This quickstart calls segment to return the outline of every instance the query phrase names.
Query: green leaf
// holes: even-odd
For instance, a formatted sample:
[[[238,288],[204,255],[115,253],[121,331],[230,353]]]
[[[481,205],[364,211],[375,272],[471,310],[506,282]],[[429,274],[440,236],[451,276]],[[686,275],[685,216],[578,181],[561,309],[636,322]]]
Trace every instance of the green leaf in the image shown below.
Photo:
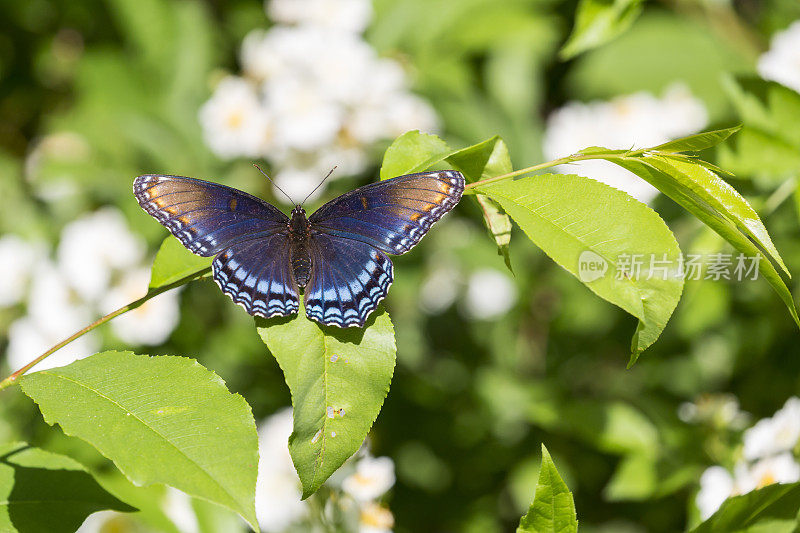
[[[108,509],[124,512],[132,512],[137,510],[107,492],[82,466],[71,458],[32,447],[22,442],[0,445],[0,522],[0,530],[4,532],[28,532],[71,533],[77,530],[87,516],[95,512]]]
[[[694,529],[691,533],[707,533],[743,531],[775,521],[790,519],[796,522],[796,518],[800,504],[800,482],[790,484],[773,484],[746,494],[729,498],[721,506],[711,517]]]
[[[78,437],[90,443],[113,462],[134,483],[140,485],[162,483],[235,510],[256,529],[254,498],[258,459],[256,429],[250,408],[242,397],[229,392],[220,378],[191,359],[171,356],[151,357],[124,352],[109,351],[97,354],[66,366],[25,375],[20,380],[21,389],[38,404],[47,423],[51,425],[58,423],[66,434]]]
[[[465,178],[469,181],[475,181],[510,173],[513,169],[507,146],[498,135],[485,141],[458,151],[447,157],[447,161],[464,174]],[[497,203],[484,195],[479,194],[474,196],[482,211],[487,228],[498,246],[498,254],[502,256],[508,269],[513,272],[510,260],[509,247],[512,228],[510,218],[503,211]]]
[[[385,152],[380,174],[380,180],[388,179],[406,174],[423,171],[435,163],[442,160],[452,153],[446,142],[434,135],[421,133],[416,130],[407,132],[396,139]]]
[[[534,499],[526,515],[523,516],[517,529],[517,533],[568,533],[577,532],[578,524],[574,502],[572,494],[560,476],[545,446],[542,444],[542,459],[538,482],[536,488]]]
[[[568,40],[559,52],[559,56],[564,60],[571,58],[590,49],[595,48],[615,38],[627,30],[642,12],[641,0],[581,0],[578,6],[574,27]]]
[[[692,196],[703,202],[730,221],[744,234],[753,240],[767,252],[785,272],[789,274],[763,223],[754,209],[735,189],[711,170],[690,160],[646,153],[643,161],[676,181],[677,185],[686,190]]]
[[[618,306],[639,319],[632,346],[631,365],[639,354],[657,339],[679,301],[684,281],[678,276],[680,251],[673,235],[658,215],[653,210],[622,192],[599,182],[578,176],[552,174],[498,182],[477,189],[497,201],[537,246],[599,296]],[[626,262],[630,267],[636,256],[642,263],[639,276],[625,276]],[[659,270],[649,271],[651,257],[656,261],[661,261]]]
[[[658,146],[648,149],[648,151],[673,152],[700,151],[714,146],[724,141],[733,134],[740,130],[742,126],[737,126],[731,128],[709,131],[673,140]]]
[[[294,427],[289,442],[290,452],[303,487],[303,499],[309,497],[351,456],[359,449],[378,414],[389,389],[394,368],[396,351],[393,326],[388,314],[382,307],[372,313],[364,328],[342,328],[322,326],[306,317],[302,304],[298,314],[292,318],[266,319],[257,318],[256,323],[259,334],[281,367],[292,396]]]
[[[210,268],[214,257],[201,257],[192,253],[183,246],[174,236],[170,235],[164,239],[155,258],[151,272],[150,289],[157,289],[177,282],[190,276],[197,275]]]
[[[503,257],[506,267],[513,273],[511,264],[509,247],[510,243],[512,226],[510,219],[497,202],[484,195],[476,194],[475,197],[482,211],[485,223],[498,248],[498,254]]]
[[[447,161],[464,174],[467,181],[475,181],[508,173],[513,170],[508,149],[504,141],[497,135],[482,142],[454,152],[447,156]]]
[[[694,215],[726,240],[738,251],[748,257],[759,257],[759,272],[773,288],[786,305],[796,323],[800,326],[800,319],[792,296],[773,264],[762,254],[762,250],[758,247],[745,235],[735,223],[717,211],[691,188],[681,186],[674,176],[665,173],[646,163],[642,160],[631,158],[612,160],[617,164],[640,176]]]

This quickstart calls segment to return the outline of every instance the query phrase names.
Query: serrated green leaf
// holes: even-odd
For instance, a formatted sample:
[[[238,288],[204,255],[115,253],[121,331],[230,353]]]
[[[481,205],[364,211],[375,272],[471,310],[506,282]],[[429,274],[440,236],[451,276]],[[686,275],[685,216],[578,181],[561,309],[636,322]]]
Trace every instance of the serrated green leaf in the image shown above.
[[[522,517],[516,533],[570,533],[577,532],[578,524],[574,502],[572,494],[558,472],[546,447],[542,443],[542,460],[539,476],[533,501],[526,515]]]
[[[241,396],[229,392],[220,378],[191,359],[171,356],[150,357],[126,352],[109,351],[94,355],[66,366],[25,375],[20,380],[22,391],[36,401],[48,425],[59,424],[65,433],[87,441],[112,461],[133,482],[140,485],[163,483],[229,508],[240,514],[256,529],[254,498],[258,459],[257,433],[250,407]]]
[[[203,271],[209,269],[214,257],[201,257],[192,253],[183,246],[174,236],[170,235],[164,239],[155,258],[151,271],[150,289],[157,289],[171,284],[193,275],[198,275]]]
[[[653,210],[622,192],[599,182],[578,176],[548,174],[510,181],[503,181],[479,187],[478,191],[497,201],[533,242],[561,266],[578,278],[597,295],[618,306],[640,320],[633,338],[631,364],[657,339],[679,301],[684,281],[678,274],[680,250],[670,230]],[[637,255],[643,263],[638,276],[625,276],[626,262],[630,267]],[[659,262],[659,270],[649,275],[650,257]],[[581,274],[578,268],[582,263],[586,270]],[[592,265],[599,270],[589,271]]]
[[[722,533],[750,531],[761,525],[774,524],[774,521],[787,520],[796,521],[797,514],[800,507],[800,482],[790,484],[773,484],[746,494],[729,498],[721,506],[713,515],[693,530],[692,533]],[[779,531],[776,529],[764,529],[764,531]],[[791,527],[789,531],[795,530]]]
[[[664,155],[645,154],[642,159],[645,163],[655,168],[667,176],[671,176],[679,187],[687,189],[691,195],[701,200],[733,223],[744,234],[759,244],[788,275],[789,273],[771,239],[767,230],[755,210],[733,187],[708,168],[693,161]]]
[[[322,326],[306,317],[302,304],[298,314],[292,318],[266,319],[257,318],[256,323],[259,334],[281,367],[292,396],[294,427],[289,442],[290,453],[303,487],[303,498],[310,496],[351,456],[359,449],[378,414],[389,389],[394,368],[396,351],[393,324],[382,306],[371,315],[364,328],[342,328]]]
[[[447,161],[464,174],[467,181],[475,181],[510,173],[513,169],[507,146],[498,135],[485,141],[458,151],[447,157]],[[498,252],[503,258],[508,269],[513,272],[511,265],[509,247],[512,227],[510,219],[503,211],[497,203],[484,195],[479,194],[474,196],[482,211],[487,228],[498,246]]]
[[[800,320],[792,295],[773,265],[755,244],[730,220],[721,214],[688,187],[681,187],[673,176],[664,173],[652,166],[645,163],[643,159],[626,158],[628,159],[614,159],[615,163],[643,178],[699,219],[730,243],[738,251],[749,257],[759,257],[759,274],[763,276],[787,306],[792,317],[800,328]]]
[[[704,132],[673,140],[663,144],[654,147],[648,150],[663,152],[676,152],[699,151],[712,147],[724,141],[733,134],[740,130],[742,126]]]
[[[574,27],[568,40],[559,52],[559,56],[564,60],[571,58],[590,49],[595,48],[611,40],[626,31],[642,12],[641,0],[581,0],[577,8]]]
[[[422,133],[416,130],[407,132],[396,139],[385,152],[380,174],[380,180],[387,179],[410,173],[423,171],[435,163],[442,160],[452,153],[446,142],[435,135]]]
[[[137,510],[107,492],[82,466],[71,458],[32,447],[24,443],[0,444],[0,530],[4,532],[28,532],[73,533],[90,514],[106,509],[124,512],[132,512]]]

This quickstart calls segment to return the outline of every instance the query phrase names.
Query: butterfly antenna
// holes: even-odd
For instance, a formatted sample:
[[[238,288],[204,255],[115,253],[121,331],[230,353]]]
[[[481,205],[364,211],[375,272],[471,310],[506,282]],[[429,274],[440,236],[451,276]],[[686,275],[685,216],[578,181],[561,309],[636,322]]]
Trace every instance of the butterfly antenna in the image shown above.
[[[337,167],[338,166],[334,166],[317,186],[306,196],[301,204],[302,205],[316,190],[320,188],[325,181],[334,171]]]
[[[287,197],[292,205],[294,205],[292,198],[275,183],[257,164],[253,163],[253,165],[263,175],[281,192]]]

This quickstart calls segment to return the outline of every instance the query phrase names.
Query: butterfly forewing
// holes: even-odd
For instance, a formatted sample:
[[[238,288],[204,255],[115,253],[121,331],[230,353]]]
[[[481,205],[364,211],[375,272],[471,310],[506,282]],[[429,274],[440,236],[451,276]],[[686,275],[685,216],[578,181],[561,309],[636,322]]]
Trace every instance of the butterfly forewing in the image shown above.
[[[406,175],[367,185],[346,193],[324,205],[310,216],[309,220],[315,231],[367,243],[387,253],[395,255],[404,254],[417,244],[434,223],[457,204],[464,190],[464,179],[461,173],[447,170]]]
[[[203,256],[211,256],[238,242],[285,230],[288,217],[270,204],[256,197],[239,190],[211,182],[178,176],[144,175],[134,179],[134,194],[141,207],[163,225],[193,253]]]

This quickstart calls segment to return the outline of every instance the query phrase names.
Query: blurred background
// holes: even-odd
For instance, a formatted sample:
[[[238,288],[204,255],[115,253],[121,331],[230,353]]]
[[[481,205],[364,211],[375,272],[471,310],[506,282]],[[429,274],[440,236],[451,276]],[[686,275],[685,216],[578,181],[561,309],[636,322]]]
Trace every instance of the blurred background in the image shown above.
[[[289,207],[250,163],[259,162],[296,201],[306,195],[335,164],[335,174],[307,203],[307,209],[377,177],[382,152],[395,137],[412,128],[439,135],[455,148],[500,134],[507,143],[516,169],[596,145],[619,148],[651,145],[706,129],[745,124],[734,140],[702,156],[735,173],[730,182],[757,208],[794,277],[790,286],[796,294],[800,269],[800,195],[795,191],[800,162],[800,4],[795,0],[675,0],[594,3],[627,6],[613,39],[562,49],[575,23],[577,2],[572,0],[222,0],[31,0],[0,3],[0,360],[6,375],[95,318],[144,294],[152,258],[166,231],[138,208],[131,192],[132,178],[143,173],[178,174],[219,181]],[[776,481],[798,481],[800,466],[792,453],[800,433],[800,352],[797,328],[765,281],[688,281],[683,299],[659,341],[626,371],[635,319],[598,298],[515,231],[510,248],[514,274],[506,269],[471,197],[466,199],[409,254],[395,259],[397,277],[387,302],[397,335],[398,361],[389,396],[362,452],[325,489],[350,497],[353,532],[499,532],[513,529],[533,497],[543,442],[574,494],[582,531],[595,532],[676,531],[711,514],[725,497]],[[257,505],[263,531],[308,531],[312,503],[302,503],[285,444],[290,430],[289,395],[278,366],[254,331],[252,319],[209,282],[194,282],[94,331],[45,361],[55,367],[106,348],[195,357],[248,400],[260,425],[262,458]],[[163,488],[135,489],[90,447],[45,425],[34,405],[13,389],[0,402],[0,439],[21,440],[79,459],[141,512],[132,515],[94,514],[81,531],[233,532],[244,526],[223,510]],[[674,231],[684,253],[732,252],[722,240],[648,185],[613,167],[587,163],[558,170],[595,177],[652,205]]]

